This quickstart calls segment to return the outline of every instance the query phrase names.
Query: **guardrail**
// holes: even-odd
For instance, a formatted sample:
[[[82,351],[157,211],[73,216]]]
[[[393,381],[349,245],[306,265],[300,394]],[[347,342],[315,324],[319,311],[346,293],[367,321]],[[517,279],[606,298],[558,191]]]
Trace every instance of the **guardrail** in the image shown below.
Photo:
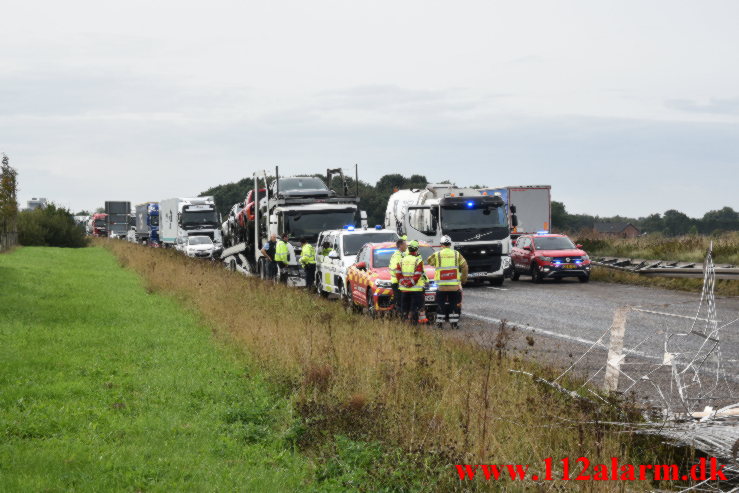
[[[647,276],[654,276],[684,278],[703,278],[704,274],[703,269],[703,263],[680,262],[670,261],[607,257],[592,258],[592,263],[599,266],[617,270],[625,271]],[[714,264],[715,279],[730,279],[739,280],[739,267],[729,264]]]

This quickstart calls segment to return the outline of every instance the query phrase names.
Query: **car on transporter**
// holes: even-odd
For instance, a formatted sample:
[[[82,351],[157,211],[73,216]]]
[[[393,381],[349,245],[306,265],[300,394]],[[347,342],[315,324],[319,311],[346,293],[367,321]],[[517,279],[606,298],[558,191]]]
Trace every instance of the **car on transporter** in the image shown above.
[[[394,303],[391,279],[392,274],[389,267],[390,259],[396,249],[396,242],[384,242],[382,243],[366,243],[358,252],[355,263],[348,269],[347,278],[347,285],[351,298],[350,302],[351,306],[358,310],[366,310],[370,315],[375,315],[390,311],[394,308]],[[430,279],[425,288],[425,306],[428,314],[432,320],[436,311],[436,298],[437,286],[433,280],[435,269],[426,263],[424,267],[426,277]],[[433,248],[427,243],[420,242],[419,253],[425,262],[434,252]]]
[[[584,283],[589,281],[591,265],[590,258],[580,245],[575,245],[566,235],[558,234],[533,234],[520,236],[511,252],[511,260],[513,265],[512,280],[517,281],[522,274],[531,276],[532,281],[538,283],[545,279],[554,279],[558,280],[567,277],[576,277],[579,281]]]

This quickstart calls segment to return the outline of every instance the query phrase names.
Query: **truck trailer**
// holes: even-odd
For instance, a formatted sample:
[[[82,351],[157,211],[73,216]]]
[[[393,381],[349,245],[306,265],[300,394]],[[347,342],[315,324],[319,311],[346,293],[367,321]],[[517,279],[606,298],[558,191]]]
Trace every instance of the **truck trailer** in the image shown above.
[[[512,238],[514,239],[521,235],[547,232],[551,231],[551,185],[531,185],[529,186],[512,186],[488,189],[478,189],[482,195],[492,195],[499,194],[505,203],[509,221],[514,212],[517,217],[517,225],[512,228]]]
[[[509,219],[503,199],[497,194],[483,195],[475,189],[458,187],[452,184],[429,184],[423,189],[401,190],[390,196],[385,215],[385,228],[396,231],[400,235],[406,235],[409,240],[424,241],[438,248],[442,236],[447,235],[451,237],[455,249],[463,255],[469,265],[469,281],[488,281],[494,285],[502,285],[504,279],[510,272],[510,224],[516,225],[516,211]]]
[[[112,238],[125,238],[129,229],[129,224],[131,212],[131,207],[130,202],[124,201],[105,201],[105,212],[107,216],[107,226],[108,236]]]
[[[184,246],[188,236],[209,236],[218,251],[222,248],[222,240],[219,217],[213,196],[204,196],[192,198],[176,198],[164,199],[159,202],[159,238],[163,246],[168,248]]]
[[[298,259],[301,249],[299,240],[303,238],[314,245],[320,233],[327,230],[340,229],[346,226],[367,227],[366,213],[358,208],[359,197],[357,188],[351,193],[342,169],[328,169],[325,182],[320,178],[314,176],[280,177],[278,167],[273,178],[268,177],[266,171],[254,174],[254,189],[249,192],[242,207],[234,207],[234,220],[225,222],[224,226],[231,241],[220,257],[229,269],[266,277],[268,272],[267,260],[261,256],[260,249],[272,234],[278,235],[285,232],[289,235],[290,277],[295,285],[303,281],[297,281]],[[340,190],[336,191],[329,188],[333,178],[339,178]],[[357,171],[355,166],[355,185]]]
[[[135,217],[136,219],[136,242],[145,242],[149,244],[157,244],[160,242],[159,237],[159,202],[147,202],[136,205]]]

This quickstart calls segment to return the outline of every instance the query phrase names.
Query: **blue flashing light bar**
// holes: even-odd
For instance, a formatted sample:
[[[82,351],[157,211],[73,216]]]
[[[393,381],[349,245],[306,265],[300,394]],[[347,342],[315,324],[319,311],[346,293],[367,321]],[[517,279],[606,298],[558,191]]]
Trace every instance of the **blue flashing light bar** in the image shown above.
[[[549,234],[549,231],[547,230],[541,230],[536,232],[538,233],[536,234]]]
[[[373,253],[381,255],[386,254],[391,254],[395,252],[397,250],[394,248],[384,248],[380,249],[375,249]]]
[[[378,225],[375,226],[376,231],[377,230],[381,230],[382,228],[382,226],[378,224]]]
[[[468,201],[467,203],[466,201],[466,205],[469,209],[470,208],[474,207],[474,202],[472,201]]]

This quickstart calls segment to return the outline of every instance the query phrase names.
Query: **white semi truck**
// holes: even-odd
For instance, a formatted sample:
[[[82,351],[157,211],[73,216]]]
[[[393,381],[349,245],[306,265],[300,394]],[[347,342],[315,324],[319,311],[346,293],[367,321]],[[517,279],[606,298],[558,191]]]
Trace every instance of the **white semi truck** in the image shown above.
[[[212,196],[191,198],[173,198],[161,200],[159,204],[159,235],[162,245],[168,248],[182,246],[186,244],[188,236],[208,236],[213,242],[217,251],[222,245],[219,216]]]
[[[470,281],[488,281],[493,285],[501,285],[510,269],[510,226],[504,200],[498,195],[483,195],[475,189],[458,187],[452,184],[429,184],[423,189],[401,190],[390,196],[385,215],[385,228],[396,231],[400,235],[406,235],[408,239],[427,242],[434,246],[439,246],[441,237],[447,235],[451,237],[454,248],[462,254],[468,263]],[[514,209],[511,221],[515,227],[517,220]]]
[[[327,169],[326,181],[314,176],[280,177],[279,168],[275,168],[275,178],[268,177],[266,171],[254,174],[254,189],[250,192],[238,217],[243,219],[230,224],[224,224],[224,228],[236,225],[236,230],[229,230],[229,236],[234,243],[223,250],[221,258],[229,269],[265,277],[268,272],[267,260],[261,255],[260,250],[272,234],[278,235],[286,232],[289,236],[290,283],[298,283],[300,246],[299,240],[303,238],[315,245],[319,234],[327,230],[340,229],[348,225],[366,228],[366,213],[358,208],[359,197],[357,189],[350,193],[342,169]],[[329,186],[335,177],[339,177],[340,191],[332,190]]]

